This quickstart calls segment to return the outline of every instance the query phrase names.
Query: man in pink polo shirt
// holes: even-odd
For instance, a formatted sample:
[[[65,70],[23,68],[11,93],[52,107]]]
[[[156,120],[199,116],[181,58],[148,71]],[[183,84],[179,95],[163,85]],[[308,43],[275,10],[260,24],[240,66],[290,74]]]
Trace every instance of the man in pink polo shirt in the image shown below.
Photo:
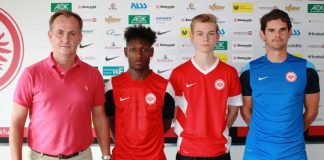
[[[96,133],[104,160],[110,159],[108,123],[105,114],[104,104],[105,102],[104,83],[101,75],[97,69],[81,61],[76,54],[76,50],[82,39],[82,20],[79,15],[69,11],[58,11],[52,15],[49,22],[50,28],[48,34],[53,50],[49,57],[41,61],[26,68],[22,74],[14,94],[14,102],[9,136],[11,155],[11,160],[22,160],[22,154],[23,132],[27,114],[30,118],[27,141],[31,151],[27,154],[27,159],[36,160],[60,159],[87,160],[92,160],[92,155],[90,146],[93,142],[91,123],[92,116]]]

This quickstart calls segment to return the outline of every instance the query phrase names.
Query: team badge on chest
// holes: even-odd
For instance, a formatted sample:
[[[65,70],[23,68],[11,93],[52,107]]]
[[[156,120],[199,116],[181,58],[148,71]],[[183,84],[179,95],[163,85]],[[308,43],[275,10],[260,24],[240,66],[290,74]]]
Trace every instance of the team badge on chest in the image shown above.
[[[218,79],[217,81],[216,79],[214,86],[215,84],[215,88],[218,90],[222,90],[225,86],[225,83],[222,79]]]
[[[287,72],[286,75],[286,80],[289,82],[295,82],[297,79],[297,75],[293,72]]]
[[[156,101],[156,96],[152,93],[148,93],[147,95],[146,93],[145,99],[146,103],[150,105],[154,104]]]

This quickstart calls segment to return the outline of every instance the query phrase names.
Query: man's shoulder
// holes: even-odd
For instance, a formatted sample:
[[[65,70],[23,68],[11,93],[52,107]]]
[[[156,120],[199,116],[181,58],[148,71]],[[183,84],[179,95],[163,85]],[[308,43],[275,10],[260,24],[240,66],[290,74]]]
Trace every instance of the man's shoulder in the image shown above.
[[[181,64],[174,68],[172,72],[182,72],[188,69],[189,66],[193,66],[191,60],[189,60]]]

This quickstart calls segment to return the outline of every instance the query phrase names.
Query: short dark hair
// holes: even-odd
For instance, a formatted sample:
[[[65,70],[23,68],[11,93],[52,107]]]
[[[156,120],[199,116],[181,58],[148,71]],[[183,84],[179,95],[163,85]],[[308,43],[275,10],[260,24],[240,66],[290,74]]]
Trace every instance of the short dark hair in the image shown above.
[[[128,45],[129,41],[136,39],[139,39],[148,42],[152,46],[156,41],[157,35],[156,37],[156,32],[154,31],[149,27],[147,27],[140,25],[136,26],[135,24],[135,26],[131,26],[126,28],[124,35],[126,42]]]
[[[76,13],[66,10],[60,10],[56,12],[50,17],[49,23],[49,27],[51,31],[52,29],[52,25],[54,21],[58,16],[63,15],[67,17],[73,16],[71,17],[73,17],[79,22],[80,32],[82,31],[83,25],[83,21],[81,17]]]
[[[279,19],[286,23],[289,31],[292,27],[291,21],[289,16],[286,12],[279,9],[273,9],[273,10],[266,14],[260,19],[261,29],[263,32],[264,34],[267,23],[268,22],[272,20],[275,20]]]

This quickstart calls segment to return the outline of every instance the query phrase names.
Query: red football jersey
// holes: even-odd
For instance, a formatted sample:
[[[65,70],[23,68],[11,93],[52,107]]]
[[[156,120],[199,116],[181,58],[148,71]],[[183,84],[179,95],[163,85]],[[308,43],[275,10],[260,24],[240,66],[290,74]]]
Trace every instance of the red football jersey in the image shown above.
[[[172,71],[170,78],[170,82],[172,85],[175,92],[176,105],[178,106],[175,127],[175,131],[178,136],[178,151],[181,155],[193,157],[209,157],[221,155],[227,153],[229,149],[231,141],[228,134],[226,114],[228,105],[235,106],[242,106],[241,87],[236,69],[218,60],[209,70],[205,71],[201,69],[192,59],[179,66]]]
[[[164,134],[162,117],[162,113],[164,101],[164,97],[167,89],[168,81],[153,72],[144,80],[133,80],[127,72],[112,78],[111,82],[112,84],[113,95],[115,106],[115,146],[113,150],[113,159],[116,160],[122,159],[123,160],[143,159],[148,160],[165,160],[164,147]]]

